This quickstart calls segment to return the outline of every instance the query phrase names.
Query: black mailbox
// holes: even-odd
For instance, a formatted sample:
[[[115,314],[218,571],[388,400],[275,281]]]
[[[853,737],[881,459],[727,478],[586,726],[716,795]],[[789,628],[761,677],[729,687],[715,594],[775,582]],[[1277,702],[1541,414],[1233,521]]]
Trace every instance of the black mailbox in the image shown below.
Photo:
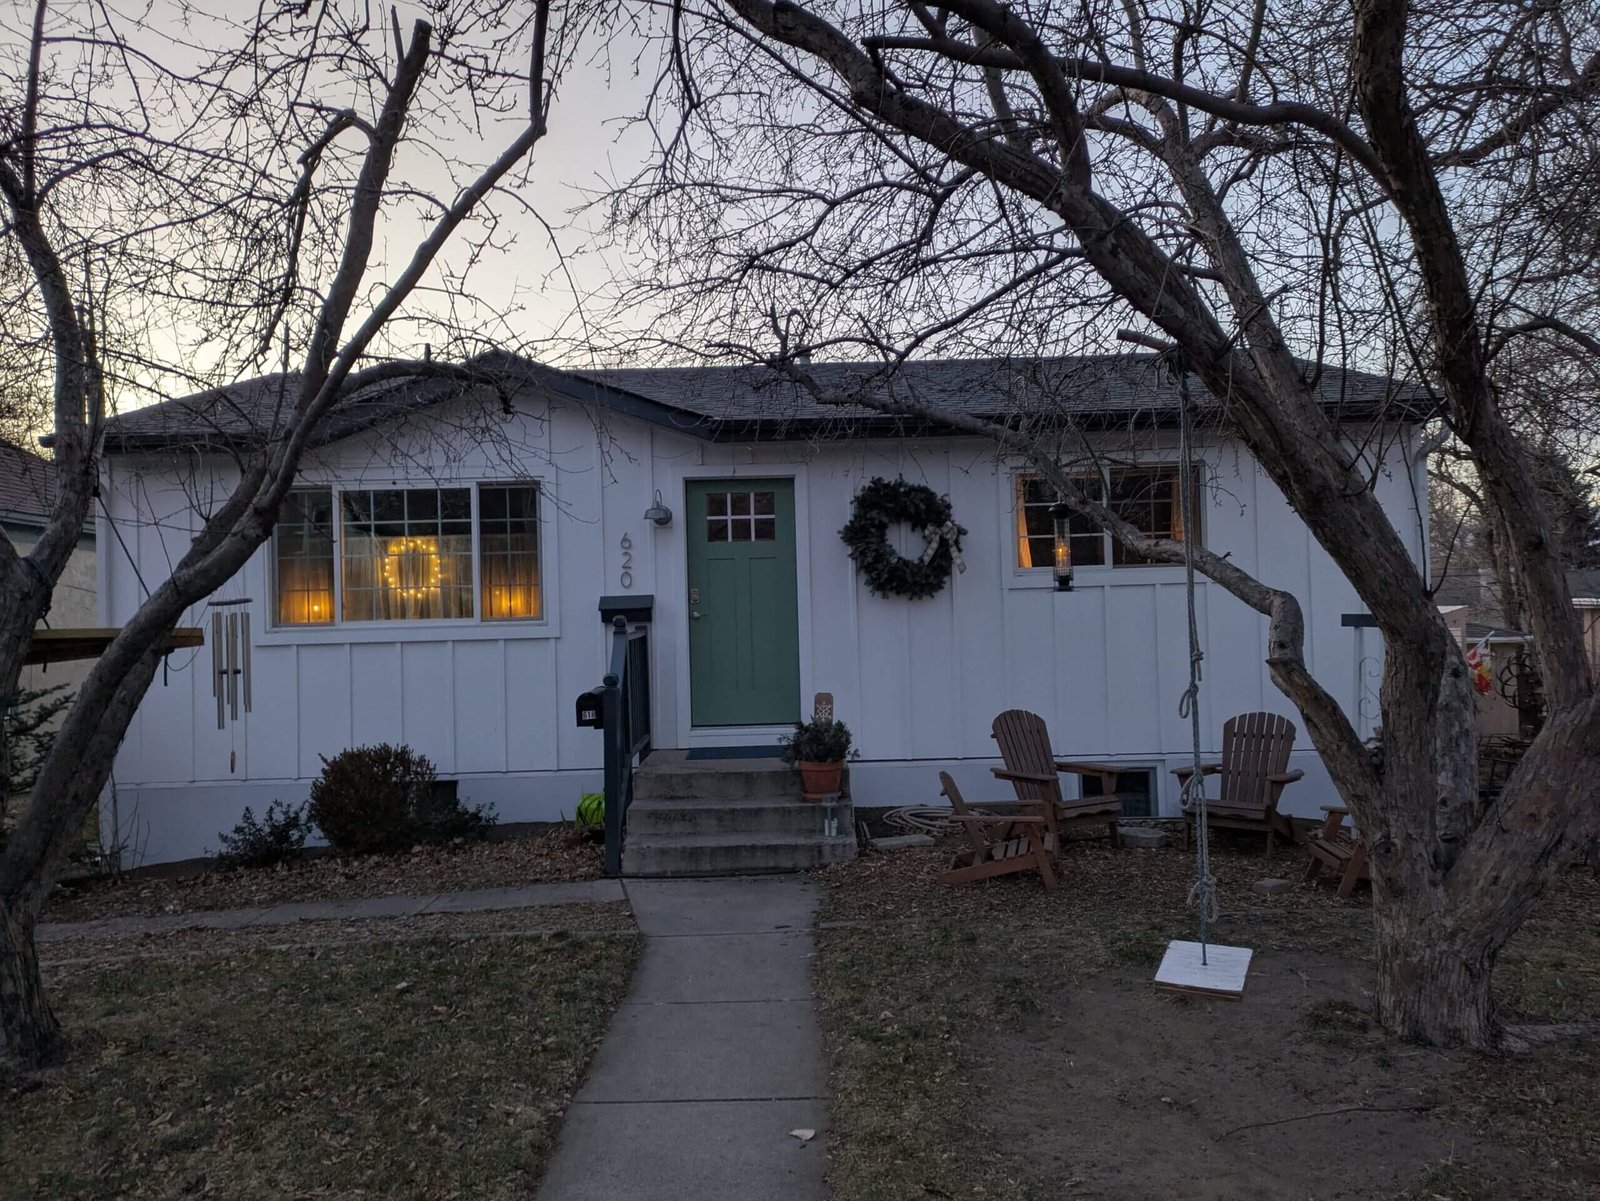
[[[576,726],[603,729],[602,697],[600,691],[588,691],[579,695],[576,702]]]

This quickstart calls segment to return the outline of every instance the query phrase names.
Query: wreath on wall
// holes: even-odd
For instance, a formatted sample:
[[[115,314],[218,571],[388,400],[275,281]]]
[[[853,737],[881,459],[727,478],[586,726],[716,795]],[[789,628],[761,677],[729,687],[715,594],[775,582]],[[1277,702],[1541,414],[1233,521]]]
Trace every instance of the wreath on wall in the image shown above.
[[[953,568],[966,570],[960,554],[962,536],[969,532],[954,521],[950,502],[925,485],[874,477],[854,497],[851,520],[841,529],[841,538],[849,548],[850,555],[874,594],[918,599],[933,596],[944,588]],[[908,558],[898,553],[887,539],[890,526],[903,523],[923,532],[927,545],[920,558]]]

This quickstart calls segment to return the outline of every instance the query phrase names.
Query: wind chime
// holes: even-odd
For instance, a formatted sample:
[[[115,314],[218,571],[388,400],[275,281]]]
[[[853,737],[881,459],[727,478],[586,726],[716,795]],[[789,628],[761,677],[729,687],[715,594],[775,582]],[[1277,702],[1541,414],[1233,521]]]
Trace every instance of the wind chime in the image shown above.
[[[248,608],[250,597],[241,599],[208,602],[211,612],[212,683],[217,710],[217,728],[222,731],[230,721],[238,722],[241,710],[248,715],[252,709],[251,684],[251,623]]]

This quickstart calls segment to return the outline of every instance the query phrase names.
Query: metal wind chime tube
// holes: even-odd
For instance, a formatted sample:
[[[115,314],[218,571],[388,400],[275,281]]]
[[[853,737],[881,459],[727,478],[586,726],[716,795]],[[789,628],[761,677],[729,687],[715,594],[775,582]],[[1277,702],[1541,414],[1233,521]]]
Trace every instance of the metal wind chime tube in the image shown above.
[[[207,602],[212,609],[211,631],[213,696],[217,707],[217,729],[225,729],[228,721],[238,721],[241,711],[248,715],[252,710],[251,661],[251,625],[249,612],[238,607],[250,604],[250,597],[234,600]]]

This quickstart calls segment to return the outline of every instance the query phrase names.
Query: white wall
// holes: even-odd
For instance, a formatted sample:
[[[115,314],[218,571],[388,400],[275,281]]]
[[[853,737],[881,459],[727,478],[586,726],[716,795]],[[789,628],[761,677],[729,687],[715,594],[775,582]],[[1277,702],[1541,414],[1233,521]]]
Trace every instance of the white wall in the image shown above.
[[[491,433],[444,437],[448,422],[357,436],[318,453],[305,476],[382,486],[392,481],[467,481],[535,475],[543,484],[546,621],[526,624],[392,623],[356,629],[271,629],[267,551],[220,591],[223,598],[251,597],[254,712],[219,732],[210,688],[211,648],[176,654],[137,715],[115,770],[119,813],[150,862],[203,854],[248,804],[302,799],[321,757],[362,742],[406,741],[429,755],[471,803],[494,802],[502,820],[550,820],[572,813],[581,792],[598,787],[600,734],[573,725],[574,697],[600,680],[606,651],[597,598],[622,592],[623,536],[631,541],[632,593],[655,593],[653,717],[657,746],[770,742],[777,731],[698,731],[688,728],[684,534],[684,481],[703,476],[794,475],[797,499],[802,697],[829,690],[864,754],[851,776],[858,805],[937,801],[936,768],[947,765],[977,797],[989,796],[990,721],[1001,708],[1030,707],[1047,717],[1060,754],[1157,766],[1162,809],[1175,812],[1177,797],[1167,770],[1187,755],[1188,729],[1176,711],[1187,673],[1184,577],[1180,568],[1081,569],[1073,593],[1056,593],[1048,576],[1013,571],[1012,471],[979,442],[968,440],[718,446],[628,419],[529,401]],[[1253,462],[1230,445],[1202,450],[1215,486],[1205,496],[1205,543],[1303,601],[1311,670],[1370,728],[1381,652],[1375,632],[1343,628],[1339,618],[1360,608],[1353,591]],[[871,475],[903,476],[948,494],[966,535],[965,567],[938,596],[921,601],[875,598],[857,581],[840,537],[855,489]],[[192,464],[113,459],[104,490],[112,516],[149,586],[163,578],[227,474],[199,477]],[[1206,655],[1200,718],[1210,752],[1228,715],[1260,707],[1293,715],[1263,666],[1265,620],[1204,581],[1196,595]],[[107,623],[125,621],[142,592],[115,536],[100,531]],[[1412,469],[1378,474],[1377,491],[1420,557],[1424,527]],[[1303,737],[1296,759],[1309,778],[1286,792],[1286,807],[1307,814],[1333,798],[1331,787]],[[641,518],[658,488],[676,520],[659,530]]]

